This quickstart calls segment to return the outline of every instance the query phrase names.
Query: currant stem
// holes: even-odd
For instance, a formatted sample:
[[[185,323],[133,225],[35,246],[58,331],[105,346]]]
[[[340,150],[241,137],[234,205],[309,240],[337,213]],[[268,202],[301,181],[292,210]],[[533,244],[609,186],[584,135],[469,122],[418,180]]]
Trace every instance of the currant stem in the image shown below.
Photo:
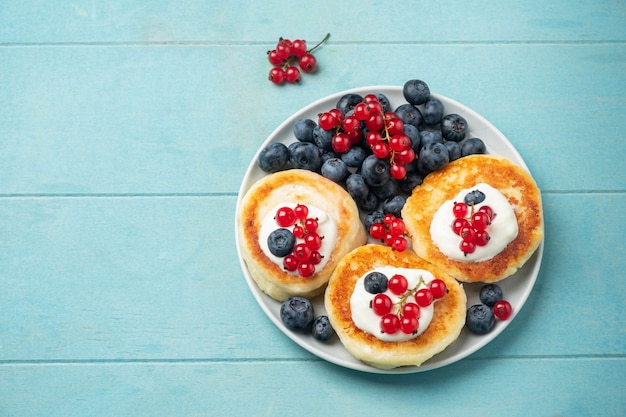
[[[406,292],[402,296],[399,301],[395,303],[398,304],[399,308],[399,315],[401,318],[402,314],[402,308],[406,302],[407,298],[416,293],[419,288],[422,284],[426,287],[426,282],[424,281],[423,276],[420,275],[420,279],[419,281],[414,288],[410,289]]]
[[[307,51],[307,53],[311,53],[315,51],[318,48],[330,37],[330,33],[327,33],[325,37],[317,44],[312,48]]]

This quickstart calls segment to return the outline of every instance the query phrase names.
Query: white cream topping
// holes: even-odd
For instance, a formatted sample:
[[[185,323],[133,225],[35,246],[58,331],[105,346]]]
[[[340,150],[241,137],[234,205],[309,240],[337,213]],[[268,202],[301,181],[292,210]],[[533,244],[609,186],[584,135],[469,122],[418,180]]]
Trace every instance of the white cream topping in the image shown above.
[[[324,211],[310,204],[305,204],[308,209],[308,218],[316,218],[318,222],[317,234],[322,238],[322,243],[321,247],[318,251],[322,257],[320,263],[315,266],[316,273],[324,268],[329,259],[332,252],[337,244],[338,234],[337,225],[333,218]],[[286,207],[295,208],[298,203],[285,202],[278,205],[268,212],[261,224],[261,229],[259,232],[259,245],[266,256],[273,262],[283,268],[283,258],[272,254],[269,248],[267,241],[270,234],[281,227],[276,222],[275,217],[277,210],[282,207]],[[296,238],[296,244],[304,242],[304,239]],[[293,226],[286,228],[293,232]],[[290,273],[297,275],[297,270]]]
[[[421,334],[428,328],[433,316],[435,302],[431,303],[428,307],[420,307],[419,327],[415,334],[406,334],[400,330],[393,334],[383,333],[380,328],[380,323],[381,317],[375,314],[370,306],[371,302],[376,295],[365,291],[364,281],[365,277],[371,272],[382,272],[388,279],[397,274],[401,274],[407,279],[408,285],[408,289],[414,289],[420,282],[421,278],[424,283],[418,288],[428,288],[428,284],[435,278],[429,271],[418,269],[399,268],[388,266],[380,267],[366,273],[356,282],[354,290],[350,300],[351,313],[354,324],[360,329],[375,336],[382,341],[391,342],[407,341],[415,338]],[[401,296],[396,295],[388,290],[383,293],[390,297],[394,305],[391,313],[397,314],[400,308],[399,303]],[[409,301],[414,303],[415,299],[411,294]]]
[[[458,261],[475,262],[484,261],[492,258],[502,251],[509,243],[515,239],[518,233],[518,225],[514,210],[506,197],[499,191],[488,184],[480,183],[473,187],[460,191],[454,199],[446,201],[437,211],[433,217],[430,227],[431,238],[441,252],[450,258]],[[463,202],[466,195],[473,190],[478,190],[485,194],[485,201],[473,206],[476,211],[483,205],[489,205],[495,213],[495,217],[486,229],[492,239],[484,246],[477,246],[474,252],[466,255],[460,250],[459,246],[461,239],[452,229],[452,224],[455,219],[453,212],[454,202]]]

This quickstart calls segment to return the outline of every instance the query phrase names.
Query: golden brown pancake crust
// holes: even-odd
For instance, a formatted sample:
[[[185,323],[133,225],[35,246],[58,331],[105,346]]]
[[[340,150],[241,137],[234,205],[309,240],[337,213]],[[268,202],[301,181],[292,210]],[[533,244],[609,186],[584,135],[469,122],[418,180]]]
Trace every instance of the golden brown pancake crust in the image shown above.
[[[538,247],[543,237],[543,216],[540,190],[528,172],[504,157],[489,155],[473,155],[464,157],[452,162],[442,169],[428,175],[421,186],[415,188],[405,204],[402,214],[408,232],[412,241],[413,249],[419,256],[432,263],[457,279],[464,282],[494,282],[510,276],[526,262]],[[463,262],[450,259],[439,250],[430,237],[430,225],[434,214],[445,201],[453,199],[462,189],[470,188],[478,183],[486,183],[499,190],[509,201],[513,207],[518,221],[519,231],[518,235],[505,249],[490,260],[478,262]]]
[[[359,217],[358,209],[352,198],[341,186],[318,174],[306,170],[292,169],[265,176],[251,187],[242,199],[237,217],[237,224],[241,252],[250,274],[262,291],[281,302],[293,295],[313,297],[322,293],[331,274],[340,258],[354,248],[365,243],[366,234]],[[278,205],[287,202],[307,204],[315,206],[325,211],[334,219],[338,229],[338,239],[337,244],[324,268],[310,277],[306,278],[286,272],[282,267],[275,264],[263,252],[258,241],[262,222],[267,213]]]
[[[343,258],[330,279],[325,295],[325,307],[332,325],[347,350],[357,358],[373,366],[384,369],[410,365],[418,366],[447,347],[456,340],[465,323],[466,305],[466,296],[462,287],[458,282],[419,257],[409,250],[402,252],[398,252],[386,246],[370,244],[355,249]],[[356,327],[352,320],[350,301],[355,284],[360,277],[372,269],[384,266],[429,270],[437,278],[442,279],[448,287],[449,293],[435,303],[433,319],[426,331],[414,339],[401,342],[385,342]]]

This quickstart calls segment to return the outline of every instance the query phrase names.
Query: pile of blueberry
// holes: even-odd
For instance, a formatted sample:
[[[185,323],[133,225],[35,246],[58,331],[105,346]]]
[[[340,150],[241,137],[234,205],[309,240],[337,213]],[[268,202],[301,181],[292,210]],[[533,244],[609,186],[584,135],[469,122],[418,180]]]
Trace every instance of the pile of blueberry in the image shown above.
[[[496,284],[491,283],[485,285],[480,289],[479,296],[481,303],[473,305],[467,310],[466,321],[466,327],[472,332],[478,334],[485,334],[490,332],[494,327],[496,320],[508,320],[512,314],[512,308],[510,303],[504,299],[501,287]]]
[[[333,139],[342,129],[341,124],[325,130],[320,119],[301,118],[294,123],[293,132],[296,140],[288,145],[274,142],[260,151],[258,159],[259,167],[267,173],[271,173],[292,168],[305,169],[316,172],[343,186],[349,193],[364,213],[371,213],[378,210],[384,213],[394,213],[398,218],[406,198],[416,186],[421,184],[427,174],[443,168],[450,162],[467,155],[486,153],[486,146],[480,138],[468,137],[468,123],[460,114],[446,114],[444,104],[431,94],[427,84],[420,80],[408,80],[403,87],[403,95],[406,102],[393,109],[385,94],[375,92],[365,96],[349,93],[341,97],[332,112],[343,119],[353,115],[356,107],[373,96],[382,107],[379,115],[385,120],[400,120],[402,127],[401,135],[410,138],[410,148],[415,157],[402,167],[403,176],[392,175],[394,165],[399,163],[388,156],[383,158],[376,156],[371,142],[367,139],[370,132],[364,120],[357,127],[359,140],[340,152],[333,148]],[[383,137],[383,141],[391,142],[391,137]]]
[[[288,299],[281,304],[280,313],[280,317],[284,325],[293,330],[309,330],[314,338],[321,341],[328,341],[336,334],[330,323],[327,315],[315,316],[314,307],[310,300],[303,297],[295,296]]]

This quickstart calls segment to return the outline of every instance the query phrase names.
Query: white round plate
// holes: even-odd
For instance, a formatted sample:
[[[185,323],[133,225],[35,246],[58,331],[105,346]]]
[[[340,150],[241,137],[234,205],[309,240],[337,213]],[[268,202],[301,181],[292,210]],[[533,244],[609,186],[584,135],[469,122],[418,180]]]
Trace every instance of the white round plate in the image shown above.
[[[419,366],[402,367],[389,370],[381,370],[368,365],[356,359],[344,349],[337,336],[330,342],[319,342],[308,333],[293,331],[284,326],[280,318],[280,303],[267,296],[256,285],[249,273],[240,251],[240,243],[235,232],[239,259],[245,278],[252,293],[262,309],[283,333],[306,350],[329,362],[348,368],[371,373],[392,374],[412,373],[430,370],[454,363],[477,351],[498,336],[515,317],[526,301],[534,285],[539,272],[544,244],[542,243],[536,252],[517,273],[498,283],[501,287],[507,300],[513,305],[513,316],[507,321],[497,322],[493,330],[485,335],[475,335],[464,328],[459,338],[444,351]],[[280,142],[287,145],[297,140],[293,135],[293,125],[299,118],[309,118],[317,121],[317,114],[332,109],[344,94],[353,93],[364,95],[371,93],[382,93],[388,98],[393,109],[406,102],[402,93],[402,87],[394,86],[369,86],[343,91],[328,96],[314,102],[294,114],[282,123],[262,144],[249,166],[240,187],[236,210],[239,212],[242,197],[255,182],[267,174],[258,167],[257,160],[259,152],[268,145],[275,142]],[[521,156],[504,135],[482,116],[469,108],[451,99],[433,93],[432,96],[441,100],[445,106],[445,114],[458,113],[467,120],[469,129],[468,137],[479,137],[484,141],[490,154],[503,155],[528,170]],[[468,306],[479,303],[478,293],[483,283],[464,284],[468,300]],[[316,316],[325,314],[322,295],[313,300]]]

